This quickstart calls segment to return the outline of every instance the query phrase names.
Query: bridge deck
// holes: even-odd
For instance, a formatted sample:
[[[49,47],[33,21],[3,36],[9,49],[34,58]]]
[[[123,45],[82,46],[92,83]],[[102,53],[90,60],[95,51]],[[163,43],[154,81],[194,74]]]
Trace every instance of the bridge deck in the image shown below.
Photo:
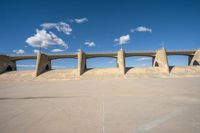
[[[86,54],[86,58],[90,58],[101,57],[107,57],[116,58],[117,57],[117,53],[88,53],[90,54]]]
[[[135,56],[155,56],[156,52],[154,51],[150,52],[131,52],[125,53],[126,57]]]
[[[117,58],[117,52],[112,52],[114,53],[86,53],[86,58],[91,58],[102,57],[106,57]],[[135,56],[148,56],[152,57],[156,55],[156,51],[151,51],[149,52],[126,52],[125,55],[126,57]],[[47,55],[51,60],[55,59],[64,58],[77,58],[77,54],[75,53],[73,54],[47,54]],[[187,51],[166,51],[166,54],[169,55],[184,55],[189,56],[194,55],[196,51],[194,50],[189,50]],[[15,56],[11,55],[13,56],[9,56],[13,61],[24,60],[33,59],[37,59],[37,56],[35,55],[27,55],[19,56]]]
[[[186,51],[167,51],[166,54],[169,55],[185,55],[189,56],[190,55],[194,55],[196,51],[194,50],[190,50]]]
[[[35,59],[37,59],[37,56],[33,55],[25,55],[23,56],[10,56],[11,60],[15,61],[22,60]]]
[[[56,54],[52,55],[48,55],[48,56],[50,59],[54,59],[67,58],[77,58],[77,54]]]

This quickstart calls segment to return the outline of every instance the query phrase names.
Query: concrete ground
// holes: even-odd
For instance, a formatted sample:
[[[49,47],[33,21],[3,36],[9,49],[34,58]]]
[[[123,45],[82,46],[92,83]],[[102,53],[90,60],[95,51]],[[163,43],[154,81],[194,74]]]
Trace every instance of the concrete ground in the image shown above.
[[[99,79],[64,80],[38,81],[0,81],[0,133],[162,133],[200,133],[200,77],[195,78],[149,78]]]

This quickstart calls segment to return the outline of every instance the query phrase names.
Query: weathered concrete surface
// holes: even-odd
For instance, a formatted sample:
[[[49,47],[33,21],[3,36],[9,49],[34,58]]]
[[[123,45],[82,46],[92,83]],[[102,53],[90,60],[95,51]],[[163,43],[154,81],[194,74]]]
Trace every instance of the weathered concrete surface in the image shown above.
[[[194,55],[195,56],[189,57],[189,65],[192,66],[196,65],[200,65],[200,49],[196,51]]]
[[[152,59],[154,59],[153,67],[159,67],[160,68],[162,72],[167,73],[169,73],[169,68],[166,52],[164,48],[162,49],[157,51],[155,56],[156,57]]]
[[[79,50],[78,55],[78,66],[77,71],[78,69],[78,75],[81,75],[85,72],[86,68],[86,57],[85,53],[81,50]]]
[[[8,56],[2,55],[0,55],[0,74],[6,72],[7,71],[11,71],[16,70],[16,62],[11,60],[12,59]]]
[[[51,61],[49,57],[48,59],[48,55],[43,54],[45,53],[38,52],[37,55],[37,59],[36,66],[35,75],[38,76],[43,73],[47,71],[51,70]]]
[[[126,67],[125,58],[125,51],[122,49],[118,51],[117,58],[117,63],[120,73],[124,75],[126,71]]]
[[[169,68],[171,69],[170,72],[171,75],[177,74],[178,75],[200,75],[200,66],[189,66],[183,67],[185,66],[178,66],[180,67],[176,66],[176,67]]]
[[[94,79],[90,80],[57,81],[35,82],[31,81],[27,82],[4,82],[0,81],[0,132],[3,133],[83,133],[163,133],[200,133],[200,81],[199,83],[200,78],[172,78],[166,79],[152,78],[132,79],[110,79],[98,80]]]

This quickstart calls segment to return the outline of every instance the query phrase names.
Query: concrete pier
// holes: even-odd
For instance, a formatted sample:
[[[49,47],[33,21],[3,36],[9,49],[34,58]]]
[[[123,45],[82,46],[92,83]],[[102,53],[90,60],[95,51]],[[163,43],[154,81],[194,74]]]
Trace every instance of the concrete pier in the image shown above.
[[[162,48],[162,49],[157,51],[155,57],[153,57],[154,63],[153,62],[153,67],[158,67],[163,71],[161,72],[168,73],[169,73],[169,68],[167,56],[166,52],[164,48]]]
[[[122,49],[118,51],[117,58],[117,62],[120,73],[124,75],[126,70],[125,59],[125,51]]]
[[[193,56],[189,56],[189,65],[191,66],[200,65],[200,49],[198,49]]]
[[[78,55],[78,66],[77,71],[78,69],[78,74],[79,76],[83,74],[85,72],[86,68],[86,57],[85,53],[81,50],[79,50]]]
[[[0,55],[0,74],[6,72],[16,70],[16,61],[13,61],[11,57],[4,55]]]
[[[37,60],[36,64],[35,75],[36,77],[45,72],[51,70],[51,60],[48,56],[48,55],[43,54],[45,53],[38,52],[37,55]]]

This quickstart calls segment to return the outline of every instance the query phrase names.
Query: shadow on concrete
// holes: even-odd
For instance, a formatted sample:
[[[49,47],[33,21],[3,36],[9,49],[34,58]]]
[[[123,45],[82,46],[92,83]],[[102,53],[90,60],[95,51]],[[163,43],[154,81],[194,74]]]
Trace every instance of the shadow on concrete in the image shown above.
[[[200,65],[198,61],[197,63],[196,59],[193,64],[195,66],[196,66]]]
[[[175,66],[169,66],[169,73],[171,73],[171,72]]]
[[[96,68],[88,68],[86,69],[85,69],[84,73],[81,74],[83,74],[88,72],[89,71],[94,69]]]
[[[125,70],[125,74],[128,73],[129,70],[135,67],[126,67]]]
[[[6,72],[12,71],[13,70],[11,66],[10,65],[6,68]]]

